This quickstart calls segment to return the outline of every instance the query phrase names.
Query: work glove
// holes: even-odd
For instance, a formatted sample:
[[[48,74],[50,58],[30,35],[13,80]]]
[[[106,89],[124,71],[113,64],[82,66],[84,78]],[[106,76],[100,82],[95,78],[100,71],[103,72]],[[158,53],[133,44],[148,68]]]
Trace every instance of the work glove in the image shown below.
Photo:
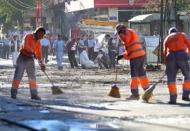
[[[117,55],[117,61],[118,61],[123,58],[123,55],[119,55],[118,57]]]
[[[37,59],[37,55],[36,54],[32,49],[31,53],[33,57],[33,58]]]
[[[45,71],[46,69],[46,68],[45,64],[41,63],[40,66],[42,71]]]

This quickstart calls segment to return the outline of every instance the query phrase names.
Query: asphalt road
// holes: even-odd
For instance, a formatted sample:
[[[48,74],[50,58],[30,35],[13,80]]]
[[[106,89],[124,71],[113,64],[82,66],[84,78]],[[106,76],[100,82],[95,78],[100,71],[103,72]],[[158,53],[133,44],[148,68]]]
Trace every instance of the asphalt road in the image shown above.
[[[68,63],[64,63],[64,68],[61,72],[57,70],[54,59],[47,64],[47,73],[57,87],[58,85],[64,93],[60,95],[52,95],[51,85],[46,76],[40,70],[36,64],[37,70],[37,80],[39,84],[39,89],[38,87],[39,94],[43,99],[39,101],[31,100],[27,80],[27,75],[25,74],[19,89],[18,95],[18,99],[14,100],[10,98],[10,91],[12,78],[14,73],[14,69],[11,64],[11,60],[6,61],[1,59],[0,62],[0,106],[0,117],[14,122],[18,122],[37,129],[42,129],[50,131],[59,131],[63,130],[72,131],[92,131],[90,130],[104,131],[158,131],[162,130],[167,131],[190,131],[190,102],[181,101],[182,89],[182,82],[183,78],[180,72],[177,77],[178,95],[178,100],[176,105],[170,105],[167,103],[169,99],[169,93],[166,85],[167,81],[165,78],[159,83],[154,91],[154,96],[149,103],[143,102],[142,100],[134,101],[127,101],[124,99],[130,95],[130,89],[129,85],[130,79],[129,69],[127,67],[119,69],[118,82],[118,87],[120,88],[121,98],[112,98],[108,96],[111,87],[114,83],[115,75],[115,70],[86,69],[88,70],[78,69],[71,69],[68,67]],[[151,84],[153,84],[163,75],[163,71],[156,71],[152,72],[147,72]],[[140,94],[144,93],[139,86]]]

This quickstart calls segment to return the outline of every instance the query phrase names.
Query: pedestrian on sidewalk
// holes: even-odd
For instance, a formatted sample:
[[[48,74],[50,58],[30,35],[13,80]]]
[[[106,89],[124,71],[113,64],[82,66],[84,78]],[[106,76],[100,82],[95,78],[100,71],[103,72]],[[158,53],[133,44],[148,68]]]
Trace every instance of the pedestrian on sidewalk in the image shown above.
[[[81,38],[79,41],[78,46],[79,58],[79,64],[81,64],[80,61],[80,55],[83,51],[85,46],[84,43],[83,39]]]
[[[91,35],[89,35],[88,42],[88,55],[90,60],[93,60],[94,48],[95,42]]]
[[[53,55],[55,51],[56,55],[56,59],[58,68],[58,70],[62,70],[63,68],[63,63],[62,65],[63,59],[63,55],[64,51],[65,43],[62,39],[61,35],[58,35],[58,39],[54,41],[53,48]]]
[[[16,61],[18,56],[20,45],[20,43],[18,39],[18,35],[17,34],[13,34],[13,40],[10,41],[10,44],[12,56],[13,66],[16,67]]]
[[[127,28],[122,24],[118,24],[116,27],[116,29],[117,33],[125,45],[125,51],[123,54],[118,56],[117,59],[118,61],[123,58],[130,60],[131,81],[130,88],[131,86],[131,91],[132,95],[126,100],[138,100],[139,98],[139,91],[138,87],[139,83],[140,82],[143,89],[146,90],[149,88],[149,81],[145,71],[144,68],[145,55],[146,55],[138,36],[136,32],[132,29]]]
[[[110,68],[115,68],[115,64],[116,52],[116,41],[108,34],[105,36],[107,41],[108,41],[108,46],[107,44],[108,48],[108,54],[110,58]]]
[[[68,52],[68,56],[70,63],[71,68],[77,67],[78,68],[79,68],[78,64],[76,60],[75,54],[76,52],[77,44],[80,40],[80,38],[77,38],[77,40],[73,39],[67,43],[66,47],[67,47]]]
[[[20,49],[20,53],[17,60],[17,64],[14,75],[13,82],[12,80],[11,97],[14,99],[16,99],[17,94],[20,82],[23,76],[25,69],[28,76],[28,81],[31,95],[31,99],[39,100],[42,99],[38,96],[37,87],[36,77],[35,70],[35,59],[37,59],[41,67],[41,70],[44,71],[46,70],[45,64],[44,64],[42,59],[41,48],[40,39],[42,39],[45,34],[45,29],[42,27],[38,27],[33,33],[25,35],[22,41],[21,47]]]
[[[5,39],[3,41],[3,59],[9,59],[10,47],[10,41],[8,35],[7,35]]]
[[[176,76],[178,72],[179,68],[181,70],[184,77],[184,82],[182,86],[183,89],[182,100],[186,101],[190,101],[189,94],[190,96],[190,68],[188,63],[189,57],[187,52],[186,51],[187,47],[190,54],[190,42],[186,34],[182,32],[178,32],[178,30],[174,27],[173,27],[169,29],[169,35],[165,38],[164,43],[164,55],[166,67],[166,71],[168,88],[170,93],[170,99],[169,104],[175,104],[177,99],[177,93],[176,80]]]
[[[44,60],[46,64],[49,62],[48,57],[50,48],[51,48],[50,42],[46,37],[45,35],[43,39],[41,39],[40,43],[41,41],[42,49],[42,54],[43,62]]]
[[[4,38],[3,36],[1,40],[0,38],[0,58],[2,58],[3,50],[3,42]]]

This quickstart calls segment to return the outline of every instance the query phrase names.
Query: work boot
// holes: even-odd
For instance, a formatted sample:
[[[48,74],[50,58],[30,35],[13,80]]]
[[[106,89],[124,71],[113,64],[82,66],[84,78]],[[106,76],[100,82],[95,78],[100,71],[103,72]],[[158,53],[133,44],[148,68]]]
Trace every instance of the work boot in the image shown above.
[[[190,93],[190,91],[186,90],[183,90],[182,100],[186,101],[190,101],[189,95]]]
[[[139,100],[140,99],[139,95],[132,95],[128,98],[125,99],[127,100]]]
[[[128,98],[125,99],[127,100],[139,100],[140,99],[138,91],[138,87],[137,89],[131,89],[131,91],[132,95]]]
[[[170,94],[170,101],[167,103],[172,104],[176,104],[177,96],[177,94]]]
[[[16,99],[17,91],[19,89],[11,88],[11,97],[12,99]]]
[[[38,94],[37,89],[31,89],[30,91],[31,95],[31,99],[40,100],[42,99],[38,96]]]

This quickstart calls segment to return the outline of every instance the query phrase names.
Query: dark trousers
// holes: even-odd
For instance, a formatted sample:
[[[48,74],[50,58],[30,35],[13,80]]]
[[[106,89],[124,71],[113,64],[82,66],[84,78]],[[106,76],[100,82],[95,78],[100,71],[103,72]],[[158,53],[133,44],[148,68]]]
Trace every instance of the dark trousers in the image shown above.
[[[93,60],[95,60],[97,58],[98,54],[98,52],[94,52],[93,56]]]
[[[90,60],[93,60],[94,48],[95,47],[89,47],[88,50],[88,55]]]
[[[175,83],[176,79],[176,76],[179,69],[181,70],[184,77],[184,81],[190,81],[190,70],[188,62],[188,56],[186,52],[184,51],[181,51],[177,52],[170,52],[168,56],[167,57],[166,62],[167,60],[166,67],[166,73],[168,80],[168,84],[171,83]]]
[[[144,64],[145,56],[140,56],[142,57],[138,57],[130,60],[130,64],[131,74],[131,78],[138,77],[146,76],[146,73],[144,69]]]
[[[74,66],[77,67],[78,67],[78,66],[75,56],[75,51],[73,50],[69,50],[68,52],[68,56],[70,63],[71,68],[74,68]]]
[[[9,59],[10,47],[9,45],[4,45],[3,48],[3,59]]]
[[[116,54],[115,56],[115,51],[109,51],[108,54],[110,58],[110,69],[111,67],[115,68],[115,60]]]
[[[45,63],[49,62],[48,61],[48,46],[42,46],[42,53],[43,61],[45,58]]]
[[[108,69],[109,67],[108,68],[109,64],[105,62],[105,61],[100,58],[99,60],[98,58],[98,64],[101,69],[102,67],[102,63],[104,66],[105,67]]]

